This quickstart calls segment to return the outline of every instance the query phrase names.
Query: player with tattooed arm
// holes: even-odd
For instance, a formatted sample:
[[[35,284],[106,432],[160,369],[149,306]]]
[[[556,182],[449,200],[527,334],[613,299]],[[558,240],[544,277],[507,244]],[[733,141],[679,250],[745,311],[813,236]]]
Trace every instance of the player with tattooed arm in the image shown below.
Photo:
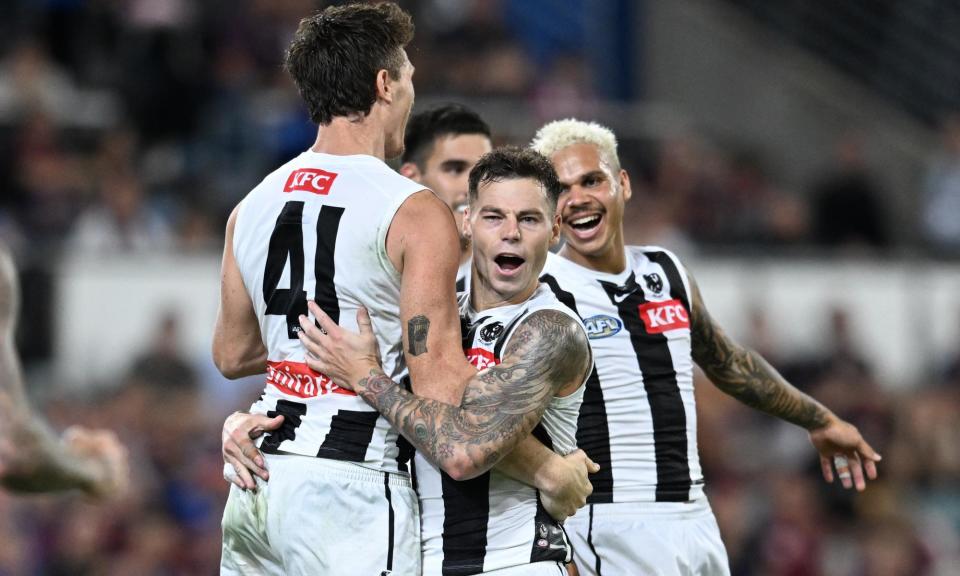
[[[864,489],[864,475],[874,479],[879,458],[854,427],[787,382],[761,356],[733,341],[709,315],[694,279],[671,252],[655,246],[624,246],[623,209],[631,194],[629,175],[620,166],[614,133],[594,123],[565,119],[545,125],[537,134],[531,146],[551,159],[564,189],[557,204],[566,243],[558,255],[549,256],[542,279],[560,299],[584,319],[595,355],[595,368],[588,381],[579,417],[577,443],[601,468],[591,479],[595,488],[588,511],[568,521],[580,574],[724,575],[730,570],[719,532],[704,491],[696,443],[697,435],[692,368],[695,362],[717,387],[745,404],[805,428],[820,457],[824,478],[832,483],[834,465],[844,486]]]
[[[469,174],[469,206],[464,217],[464,236],[473,242],[471,289],[460,297],[463,350],[478,372],[467,386],[458,407],[412,394],[382,371],[372,326],[362,308],[358,316],[359,336],[340,327],[312,303],[309,307],[319,320],[320,328],[301,316],[301,338],[310,352],[306,362],[344,387],[353,389],[417,447],[416,478],[421,502],[424,574],[562,574],[562,563],[569,561],[570,547],[562,527],[546,513],[537,491],[490,468],[530,432],[560,454],[575,450],[576,421],[584,383],[593,366],[586,333],[578,318],[537,281],[550,246],[559,239],[559,224],[555,207],[560,188],[550,161],[529,149],[503,148],[483,156]]]

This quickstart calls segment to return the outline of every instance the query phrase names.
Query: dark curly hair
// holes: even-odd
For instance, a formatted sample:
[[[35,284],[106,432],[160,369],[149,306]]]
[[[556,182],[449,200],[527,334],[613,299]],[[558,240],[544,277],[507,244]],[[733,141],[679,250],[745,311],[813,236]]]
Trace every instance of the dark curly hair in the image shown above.
[[[285,56],[285,68],[293,78],[308,108],[312,121],[319,125],[329,124],[334,117],[359,113],[366,115],[376,101],[376,76],[380,70],[387,70],[391,78],[398,79],[404,60],[402,50],[414,37],[414,25],[410,15],[391,1],[377,4],[353,3],[340,6],[331,6],[301,21]]]
[[[555,209],[557,201],[562,191],[562,185],[550,160],[541,154],[531,149],[514,146],[506,146],[495,149],[481,157],[469,174],[469,199],[472,204],[478,198],[478,189],[481,184],[513,179],[534,179],[544,188],[550,206]]]

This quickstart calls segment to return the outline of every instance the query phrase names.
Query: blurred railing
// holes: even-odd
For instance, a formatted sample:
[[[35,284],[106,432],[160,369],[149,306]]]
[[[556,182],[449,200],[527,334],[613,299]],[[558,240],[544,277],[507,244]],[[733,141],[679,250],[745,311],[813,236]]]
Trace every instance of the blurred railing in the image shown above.
[[[960,352],[960,265],[913,260],[815,259],[692,258],[681,255],[695,274],[711,313],[729,332],[746,344],[778,350],[778,357],[795,358],[822,355],[837,346],[834,322],[838,313],[844,316],[851,343],[876,370],[878,382],[894,390],[919,386],[952,356]],[[179,340],[187,357],[209,365],[210,345],[218,302],[219,256],[209,254],[185,257],[156,255],[68,261],[59,271],[55,309],[55,361],[58,378],[65,386],[107,385],[124,374],[134,356],[155,341],[162,326],[172,322],[179,328]],[[758,321],[767,327],[758,333]]]
[[[906,2],[891,0],[811,1],[795,0],[725,0],[738,6],[770,28],[823,58],[841,70],[895,101],[906,110],[927,122],[936,122],[943,113],[960,107],[960,4],[953,0],[925,0]]]

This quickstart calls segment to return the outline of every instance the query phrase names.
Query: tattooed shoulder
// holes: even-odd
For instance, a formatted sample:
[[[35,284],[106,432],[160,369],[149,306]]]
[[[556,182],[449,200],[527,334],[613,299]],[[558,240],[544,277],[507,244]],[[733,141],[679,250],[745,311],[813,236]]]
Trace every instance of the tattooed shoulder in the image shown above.
[[[524,366],[534,374],[540,374],[551,383],[552,390],[557,391],[572,381],[581,381],[589,368],[590,356],[590,347],[584,331],[577,321],[568,315],[556,310],[536,310],[520,323],[512,336],[504,354],[504,361],[512,360],[516,363]]]

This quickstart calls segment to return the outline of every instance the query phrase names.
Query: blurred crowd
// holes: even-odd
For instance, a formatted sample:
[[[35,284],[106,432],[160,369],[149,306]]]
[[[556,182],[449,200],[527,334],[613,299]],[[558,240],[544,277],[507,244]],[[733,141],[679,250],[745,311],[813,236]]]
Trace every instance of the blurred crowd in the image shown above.
[[[0,30],[0,236],[28,259],[142,250],[194,250],[217,245],[228,210],[267,172],[310,145],[315,135],[294,88],[281,67],[283,51],[299,19],[319,4],[313,0],[247,0],[243,2],[168,0],[20,0],[9,3]],[[942,125],[942,149],[931,156],[928,173],[915,191],[887,190],[854,126],[837,140],[833,150],[824,150],[822,172],[800,189],[785,189],[762,151],[725,142],[720,146],[693,131],[626,144],[622,153],[647,193],[633,203],[634,233],[642,238],[662,229],[693,248],[710,249],[733,246],[850,248],[859,253],[882,254],[904,247],[896,243],[919,237],[928,251],[947,256],[960,256],[960,225],[953,216],[960,208],[960,116],[946,114]],[[589,7],[584,0],[486,1],[411,0],[401,3],[414,13],[419,30],[409,53],[417,69],[416,83],[421,98],[454,98],[463,95],[526,110],[538,121],[571,115],[591,118],[603,101],[641,102],[634,76],[643,72],[629,41],[631,13],[644,5],[615,0]],[[918,196],[917,234],[895,230],[887,199],[890,192]],[[597,20],[607,27],[601,43],[594,32]],[[528,134],[509,134],[522,141]]]
[[[228,211],[264,174],[310,145],[316,133],[281,65],[283,51],[299,19],[317,6],[313,0],[15,0],[5,3],[0,38],[0,240],[14,247],[23,270],[25,317],[22,345],[31,373],[41,373],[50,356],[50,310],[58,260],[65,258],[165,250],[185,252],[218,250]],[[960,350],[921,387],[903,394],[882,388],[872,367],[847,338],[849,317],[832,310],[829,356],[799,359],[764,336],[764,312],[755,311],[752,343],[796,384],[857,425],[884,456],[880,480],[859,496],[822,483],[815,455],[802,432],[742,407],[703,382],[698,383],[701,451],[709,491],[736,575],[891,576],[956,574],[960,555]],[[230,384],[184,349],[173,314],[158,327],[153,345],[95,396],[58,394],[44,403],[54,425],[78,423],[115,428],[133,453],[134,491],[122,501],[100,508],[72,497],[14,500],[0,493],[0,575],[151,575],[216,573],[219,555],[219,521],[228,487],[221,477],[220,424],[229,411],[250,405],[260,385],[256,379]],[[718,147],[694,132],[622,143],[621,157],[634,178],[635,196],[627,208],[628,243],[660,243],[683,254],[720,248],[751,250],[810,247],[863,255],[884,255],[902,248],[884,199],[888,191],[869,160],[861,134],[850,130],[824,156],[822,173],[804,190],[785,190],[766,165],[763,151]],[[527,109],[538,119],[592,114],[603,101],[641,99],[631,75],[609,71],[614,52],[619,69],[642,73],[621,43],[632,34],[623,13],[643,3],[611,1],[602,22],[581,17],[587,0],[400,1],[415,16],[418,34],[410,50],[418,96],[452,99],[464,94]],[[942,125],[942,141],[919,188],[918,230],[927,254],[960,257],[960,116],[947,116]],[[607,26],[600,42],[590,26]]]

